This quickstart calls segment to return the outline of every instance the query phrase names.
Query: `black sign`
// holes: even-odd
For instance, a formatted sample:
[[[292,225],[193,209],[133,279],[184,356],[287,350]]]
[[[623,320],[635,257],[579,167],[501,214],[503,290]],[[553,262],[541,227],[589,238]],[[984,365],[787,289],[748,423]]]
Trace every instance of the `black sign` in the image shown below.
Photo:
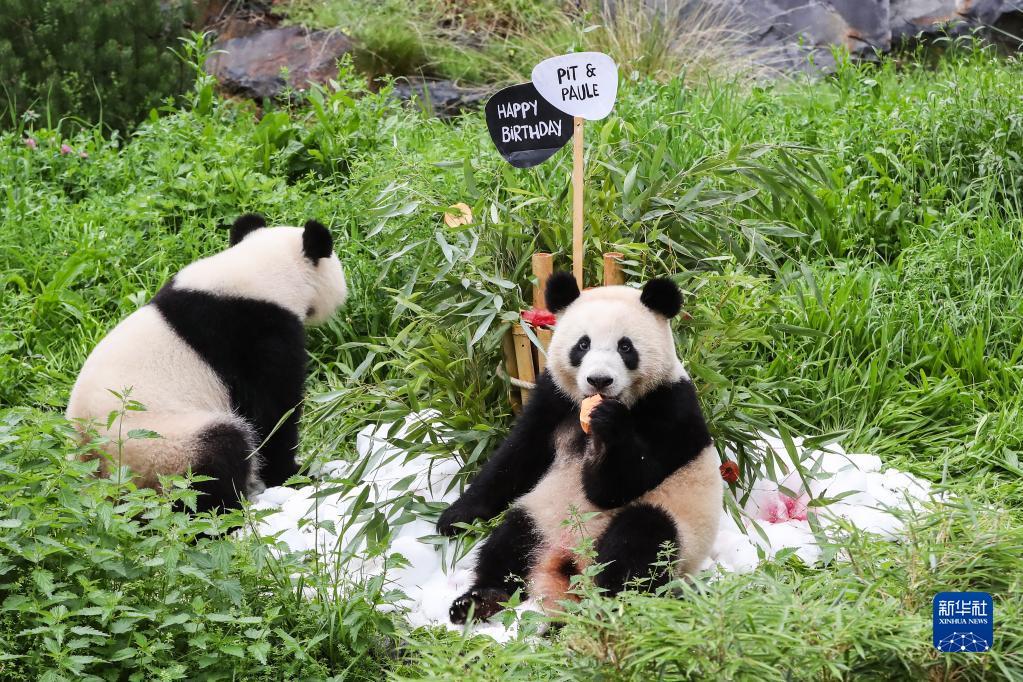
[[[490,134],[498,150],[507,161],[517,168],[528,168],[544,162],[566,144],[573,134],[573,117],[562,112],[547,102],[531,82],[505,88],[492,96],[485,107],[486,120]]]

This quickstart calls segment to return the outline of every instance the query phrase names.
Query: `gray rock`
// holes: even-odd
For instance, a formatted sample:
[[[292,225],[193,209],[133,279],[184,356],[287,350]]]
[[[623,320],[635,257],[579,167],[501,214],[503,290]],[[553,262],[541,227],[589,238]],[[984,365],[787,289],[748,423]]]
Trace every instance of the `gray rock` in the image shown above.
[[[1006,15],[1013,12],[1023,12],[1023,0],[961,0],[964,7],[962,11],[969,20],[981,25],[992,25]]]
[[[716,0],[730,7],[737,18],[737,27],[749,32],[754,46],[769,48],[777,57],[767,59],[773,66],[808,69],[810,58],[817,68],[826,70],[832,65],[831,46],[844,46],[855,56],[868,58],[891,49],[893,44],[920,34],[936,34],[948,28],[960,32],[979,26],[992,26],[1014,12],[1023,12],[1023,0]]]
[[[213,47],[217,52],[208,59],[206,69],[218,79],[223,89],[235,95],[257,99],[280,96],[288,86],[298,91],[306,89],[313,83],[322,84],[337,76],[337,59],[354,48],[351,39],[337,31],[310,31],[298,25],[261,31],[252,35],[217,42]],[[282,74],[286,69],[287,77]]]
[[[864,52],[875,51],[885,51],[891,48],[890,11],[889,0],[830,0],[830,4],[835,12],[845,20],[846,24],[844,36],[846,45],[852,50]]]
[[[740,27],[753,35],[753,44],[770,49],[775,56],[768,59],[773,65],[785,68],[808,68],[809,58],[821,69],[832,66],[831,46],[844,46],[854,55],[869,57],[890,49],[889,0],[722,0],[733,5]]]
[[[911,38],[921,33],[930,34],[947,28],[953,31],[962,30],[967,24],[963,13],[964,5],[969,4],[959,0],[891,0],[891,27],[893,38],[898,39]]]
[[[409,78],[394,84],[394,95],[402,100],[415,100],[427,113],[443,118],[455,116],[462,112],[478,108],[483,105],[484,101],[494,92],[494,88],[480,87],[463,87],[450,80],[432,80]]]
[[[891,0],[891,24],[893,39],[911,38],[919,34],[930,35],[945,31],[952,33],[961,33],[976,27],[993,26],[1014,13],[1023,12],[1023,0]]]
[[[1023,6],[1014,11],[1004,14],[992,23],[991,38],[1008,51],[1023,51]]]

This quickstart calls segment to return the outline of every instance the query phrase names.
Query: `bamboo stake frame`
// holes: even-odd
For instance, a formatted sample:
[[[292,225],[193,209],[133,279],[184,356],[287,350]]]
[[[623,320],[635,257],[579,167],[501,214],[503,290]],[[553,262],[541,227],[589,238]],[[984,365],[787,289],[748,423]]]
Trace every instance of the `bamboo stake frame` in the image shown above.
[[[520,325],[514,325],[503,341],[504,369],[511,381],[510,400],[514,413],[520,412],[535,387],[536,379],[546,368],[546,352],[553,334],[552,330],[539,327],[532,328],[541,347],[537,348]],[[573,139],[572,198],[572,271],[580,290],[584,288],[583,274],[584,242],[584,118],[576,116],[574,120]],[[532,302],[535,309],[546,310],[545,291],[547,281],[553,272],[553,255],[548,253],[534,253],[531,260],[533,274],[536,280],[533,291]],[[622,253],[610,252],[603,255],[603,282],[605,286],[624,285],[624,274],[621,268]]]
[[[603,265],[604,285],[608,286],[623,285],[625,281],[624,274],[621,268],[621,261],[625,255],[618,252],[608,252],[603,255]]]
[[[514,413],[518,414],[528,400],[537,378],[544,370],[547,363],[546,352],[553,334],[551,329],[540,327],[531,327],[539,344],[539,349],[520,324],[516,324],[507,333],[502,342],[504,362],[501,368],[510,380],[510,401]],[[548,253],[535,253],[531,259],[532,270],[536,281],[532,295],[533,307],[539,310],[546,310],[545,291],[547,281],[553,271],[553,255]],[[610,252],[603,254],[603,285],[608,286],[623,285],[625,280],[621,267],[622,253]]]
[[[553,272],[553,255],[549,253],[541,253],[534,253],[531,260],[532,271],[537,281],[533,289],[533,307],[536,309],[546,309],[545,297],[544,293],[546,288],[547,281]]]

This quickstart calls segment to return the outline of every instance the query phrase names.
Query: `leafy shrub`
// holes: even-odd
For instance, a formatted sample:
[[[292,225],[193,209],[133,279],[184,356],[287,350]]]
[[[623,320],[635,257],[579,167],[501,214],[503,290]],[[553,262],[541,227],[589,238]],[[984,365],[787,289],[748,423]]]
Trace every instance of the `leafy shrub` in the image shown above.
[[[4,123],[18,127],[18,117],[27,117],[30,123],[40,118],[47,128],[54,128],[66,117],[74,117],[89,123],[98,121],[118,129],[132,128],[144,113],[167,97],[185,90],[191,73],[168,48],[177,46],[193,4],[185,0],[119,0],[115,2],[80,2],[76,0],[0,0],[0,82],[4,83],[5,98],[0,98],[0,105],[5,106]]]
[[[337,584],[300,557],[277,550],[271,539],[248,536],[242,539],[223,534],[245,522],[242,514],[194,517],[172,510],[173,502],[194,503],[195,494],[184,479],[168,479],[165,494],[136,489],[130,482],[96,477],[96,461],[86,464],[66,456],[77,451],[69,425],[61,419],[23,410],[0,412],[0,568],[0,678],[6,680],[235,679],[257,674],[264,679],[284,677],[319,678],[344,671],[354,679],[378,679],[375,657],[383,654],[392,630],[390,618],[375,608],[389,599],[382,578],[361,585]]]
[[[768,127],[786,139],[829,151],[829,183],[818,191],[833,220],[818,226],[816,237],[829,253],[839,257],[854,253],[871,253],[893,261],[903,248],[935,233],[948,209],[967,203],[1010,220],[1017,213],[1023,194],[1023,159],[1018,152],[1023,144],[1023,119],[1016,104],[1023,95],[1019,56],[1000,62],[992,49],[968,44],[952,44],[946,57],[932,67],[916,62],[902,63],[886,59],[879,64],[853,63],[847,56],[836,52],[838,71],[823,85],[805,83],[786,91],[779,100],[774,89],[753,96],[768,107],[759,111]]]

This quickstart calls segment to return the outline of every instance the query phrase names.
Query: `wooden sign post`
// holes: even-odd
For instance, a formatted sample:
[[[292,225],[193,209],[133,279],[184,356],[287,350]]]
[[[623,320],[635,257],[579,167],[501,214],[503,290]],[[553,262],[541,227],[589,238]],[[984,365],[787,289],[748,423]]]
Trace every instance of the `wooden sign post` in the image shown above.
[[[584,245],[583,236],[584,214],[584,125],[585,119],[577,115],[574,119],[572,188],[573,192],[573,249],[572,254],[573,274],[581,291],[583,287],[583,259]]]
[[[572,248],[573,272],[579,286],[583,289],[584,225],[584,120],[601,120],[611,112],[616,98],[618,82],[617,66],[608,55],[596,52],[580,52],[558,56],[542,61],[532,69],[531,82],[505,88],[494,95],[486,104],[486,120],[491,137],[502,156],[515,167],[526,168],[542,163],[564,146],[571,135],[573,141],[572,196]]]
[[[572,174],[573,200],[573,272],[579,286],[583,289],[584,217],[584,120],[600,120],[607,116],[613,108],[617,92],[617,66],[607,54],[593,52],[580,52],[553,57],[537,64],[532,71],[532,82],[539,94],[557,109],[573,117],[573,170]]]
[[[531,82],[505,88],[490,98],[485,109],[487,126],[493,142],[505,160],[517,168],[529,168],[542,163],[559,151],[571,137],[573,141],[572,194],[572,269],[579,288],[583,289],[584,233],[584,120],[598,120],[607,116],[613,107],[617,92],[617,67],[611,58],[601,52],[571,53],[545,60],[533,68]],[[546,309],[544,294],[546,282],[553,270],[552,254],[536,253],[531,261],[536,283],[533,290],[533,310],[523,312],[518,325],[513,325],[504,338],[503,349],[504,361],[503,370],[509,380],[512,409],[519,412],[535,386],[536,377],[545,370],[546,352],[552,337],[555,318]],[[620,254],[605,254],[604,284],[622,284],[622,276],[618,261]]]

